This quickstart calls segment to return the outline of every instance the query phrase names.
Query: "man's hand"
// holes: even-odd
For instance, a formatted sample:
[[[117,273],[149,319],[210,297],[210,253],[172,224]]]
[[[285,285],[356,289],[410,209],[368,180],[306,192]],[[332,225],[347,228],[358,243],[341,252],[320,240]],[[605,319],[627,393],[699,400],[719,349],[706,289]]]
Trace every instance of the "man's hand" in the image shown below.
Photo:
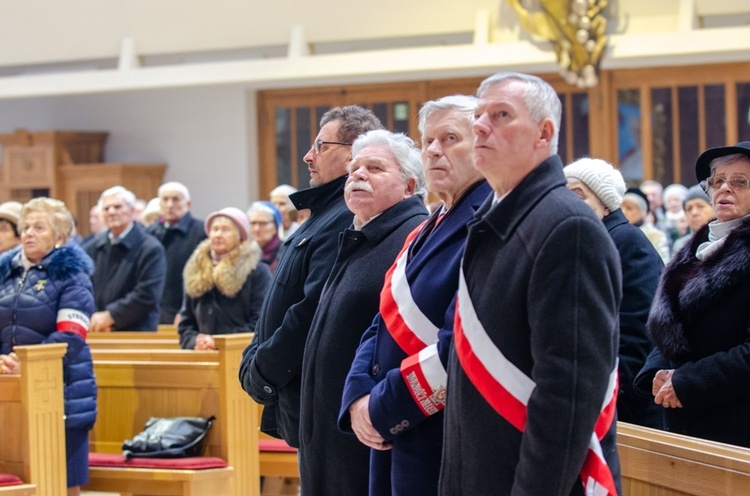
[[[93,333],[106,332],[111,332],[114,328],[115,323],[109,311],[100,311],[92,314],[90,321],[89,328],[89,332]]]
[[[0,355],[0,374],[19,374],[21,368],[20,361],[15,353],[11,352],[10,354],[6,355]]]
[[[208,334],[200,333],[196,337],[195,350],[217,350],[216,345],[214,340],[212,336]]]
[[[392,448],[392,443],[386,443],[384,439],[372,425],[369,413],[369,403],[370,395],[368,394],[358,399],[349,407],[352,429],[361,443],[373,449],[380,450],[388,450]]]

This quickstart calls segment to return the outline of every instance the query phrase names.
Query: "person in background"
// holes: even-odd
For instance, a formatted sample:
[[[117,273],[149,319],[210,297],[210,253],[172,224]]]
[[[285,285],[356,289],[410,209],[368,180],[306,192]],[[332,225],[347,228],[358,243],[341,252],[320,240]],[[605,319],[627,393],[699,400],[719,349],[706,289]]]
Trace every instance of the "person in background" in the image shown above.
[[[19,202],[13,201],[10,201],[0,204],[0,254],[17,247],[21,242],[18,226],[23,205]]]
[[[641,183],[638,189],[646,195],[648,206],[648,213],[647,218],[654,226],[663,231],[665,230],[664,221],[665,223],[665,211],[663,199],[664,188],[661,183],[655,180],[646,180]]]
[[[157,238],[164,247],[167,265],[165,281],[161,300],[159,324],[176,324],[182,303],[183,297],[183,279],[182,274],[185,264],[195,249],[206,237],[203,222],[193,217],[190,212],[192,203],[188,188],[180,182],[168,182],[161,185],[158,190],[158,197],[160,201],[161,213],[160,219],[148,227],[147,232]]]
[[[293,193],[290,198],[297,209],[311,208],[311,217],[286,240],[284,249],[275,271],[273,282],[259,319],[253,341],[244,351],[239,374],[243,389],[257,402],[264,405],[261,422],[261,430],[270,435],[283,438],[290,446],[299,447],[299,423],[301,371],[306,341],[322,290],[335,261],[340,233],[350,226],[353,218],[344,201],[344,189],[352,144],[359,135],[374,129],[382,129],[382,125],[372,111],[359,106],[354,105],[345,107],[336,107],[326,112],[321,119],[319,132],[304,159],[309,168],[311,188]]]
[[[639,227],[649,240],[656,250],[665,265],[670,259],[669,249],[669,242],[666,233],[657,228],[648,220],[649,204],[646,196],[639,188],[628,188],[623,196],[621,205],[621,209],[624,215],[632,225]]]
[[[685,200],[684,205],[689,231],[682,237],[676,240],[673,245],[673,256],[685,246],[696,232],[716,218],[709,197],[700,185],[695,185],[689,188]]]
[[[80,244],[82,248],[86,249],[88,245],[99,233],[104,231],[107,228],[101,208],[98,202],[89,210],[89,234],[82,239]]]
[[[145,200],[138,198],[134,204],[134,221],[142,223],[142,216],[147,204]]]
[[[141,223],[147,228],[159,220],[161,216],[160,198],[156,197],[149,200],[143,212],[141,219]]]
[[[277,208],[281,215],[282,220],[281,224],[278,228],[278,237],[283,243],[299,226],[300,222],[297,221],[297,211],[289,196],[297,191],[297,189],[287,184],[282,184],[273,189],[270,193],[270,202]]]
[[[96,397],[97,393],[90,350],[86,342],[89,319],[94,309],[92,286],[89,276],[93,269],[90,258],[76,245],[67,243],[73,224],[71,215],[62,202],[47,198],[34,198],[25,205],[20,215],[19,227],[23,246],[4,253],[0,258],[0,374],[19,374],[21,365],[13,350],[14,346],[53,343],[66,343],[67,349],[63,360],[64,400],[68,496],[80,495],[80,486],[88,483],[88,433],[94,424],[97,412]]]
[[[663,197],[666,210],[664,220],[664,225],[662,229],[668,236],[668,241],[671,248],[675,240],[685,235],[688,227],[684,209],[684,203],[688,190],[683,184],[671,184],[664,189]]]
[[[253,332],[264,300],[271,282],[271,273],[267,266],[261,263],[261,251],[257,243],[249,238],[250,225],[245,213],[233,207],[228,207],[209,214],[205,222],[205,229],[208,239],[198,245],[184,267],[185,295],[178,326],[180,345],[183,349],[210,350],[217,349],[212,335]]]
[[[539,77],[516,73],[499,73],[484,80],[477,91],[479,101],[474,120],[474,167],[484,175],[494,192],[482,205],[468,228],[455,307],[454,338],[449,360],[445,405],[445,436],[439,494],[580,495],[585,493],[614,496],[621,493],[619,460],[616,443],[615,400],[617,392],[618,310],[622,296],[619,254],[600,219],[567,188],[560,158],[556,155],[562,106],[556,91]]]
[[[262,256],[261,261],[269,266],[272,274],[275,270],[276,266],[281,253],[282,242],[278,234],[282,224],[282,215],[278,209],[272,203],[263,201],[256,201],[251,204],[247,212],[250,224],[250,232],[251,236],[260,247],[262,251]]]
[[[646,323],[659,279],[664,265],[654,248],[641,230],[630,224],[619,208],[626,186],[620,172],[604,160],[584,157],[563,168],[568,187],[588,205],[603,222],[619,253],[622,273],[622,299],[619,311],[620,338],[618,355],[619,391],[617,401],[618,420],[657,429],[664,429],[663,410],[648,399],[635,392],[633,384],[636,376],[643,366],[653,346],[646,329]]]
[[[707,187],[716,219],[697,231],[690,241],[678,252],[663,272],[648,322],[648,329],[656,346],[636,380],[636,388],[665,409],[667,429],[674,432],[720,442],[750,447],[750,396],[746,392],[750,380],[750,342],[748,338],[750,317],[750,194],[750,140],[735,145],[708,149],[700,155],[696,163],[696,179]]]
[[[300,425],[300,469],[301,493],[310,496],[367,494],[370,450],[351,435],[339,431],[337,421],[345,379],[363,332],[369,325],[377,312],[382,281],[408,235],[426,218],[424,178],[419,153],[410,137],[383,130],[373,130],[357,138],[352,147],[352,160],[348,166],[349,173],[344,194],[347,207],[354,215],[353,225],[341,234],[337,258],[323,291],[306,343],[302,369]]]
[[[159,308],[166,272],[165,250],[159,241],[147,233],[141,224],[134,221],[132,205],[135,201],[135,194],[121,186],[115,186],[104,191],[100,197],[100,207],[104,213],[107,230],[99,234],[85,246],[85,250],[94,262],[94,272],[92,279],[96,312],[91,317],[89,332],[132,331],[156,331],[159,320]]]
[[[363,446],[370,449],[369,494],[374,495],[406,494],[435,494],[437,490],[443,441],[443,410],[445,395],[445,367],[451,343],[453,324],[451,305],[458,285],[458,270],[467,231],[466,225],[492,189],[473,166],[473,138],[471,126],[477,101],[472,96],[454,95],[425,103],[419,111],[419,128],[421,135],[421,160],[428,190],[439,199],[440,203],[419,230],[412,233],[386,275],[377,314],[364,334],[347,376],[340,402],[339,425],[341,430],[354,432]]]

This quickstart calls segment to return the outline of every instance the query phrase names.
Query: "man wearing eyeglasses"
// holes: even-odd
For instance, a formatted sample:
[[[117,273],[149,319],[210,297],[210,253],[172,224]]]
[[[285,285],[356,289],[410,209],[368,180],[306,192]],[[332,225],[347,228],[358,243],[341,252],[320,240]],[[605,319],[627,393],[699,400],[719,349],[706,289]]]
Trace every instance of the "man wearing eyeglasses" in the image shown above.
[[[310,188],[291,194],[290,199],[298,210],[311,209],[311,217],[285,241],[272,284],[261,312],[253,341],[244,352],[239,375],[243,387],[256,402],[265,405],[261,421],[261,430],[270,435],[284,439],[290,446],[299,447],[300,388],[302,362],[306,339],[326,280],[335,261],[339,234],[352,224],[353,216],[344,202],[344,187],[347,177],[347,167],[351,154],[351,145],[359,135],[384,126],[372,112],[359,106],[335,107],[324,114],[320,123],[320,131],[304,159],[310,171]]]

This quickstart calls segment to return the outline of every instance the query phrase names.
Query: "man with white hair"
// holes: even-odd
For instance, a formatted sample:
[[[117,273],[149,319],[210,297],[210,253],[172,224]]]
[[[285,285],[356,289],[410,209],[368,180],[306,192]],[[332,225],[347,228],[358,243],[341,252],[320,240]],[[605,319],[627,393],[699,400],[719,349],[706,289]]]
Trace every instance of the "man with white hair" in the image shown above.
[[[146,232],[142,225],[134,221],[133,205],[137,199],[132,192],[121,186],[114,186],[101,193],[99,201],[107,228],[104,232],[99,234],[84,248],[95,264],[92,278],[96,312],[91,316],[89,332],[132,331],[156,331],[159,320],[159,308],[166,272],[166,264],[164,250],[161,244]]]
[[[567,180],[567,186],[589,206],[603,222],[619,253],[623,277],[622,300],[619,311],[620,336],[618,373],[620,386],[617,401],[618,420],[659,429],[664,429],[664,411],[649,398],[638,395],[633,385],[636,376],[643,366],[653,347],[646,328],[648,316],[664,264],[659,255],[641,230],[629,223],[620,208],[626,187],[620,172],[607,162],[600,159],[582,158],[565,167],[563,172]]]
[[[439,493],[445,496],[462,494],[571,495],[593,494],[615,496],[620,493],[620,474],[616,440],[615,404],[617,385],[618,312],[621,296],[621,275],[617,251],[600,220],[567,187],[557,149],[562,106],[556,91],[539,77],[521,73],[499,73],[484,80],[477,91],[479,102],[474,115],[474,167],[487,179],[494,192],[481,206],[468,227],[457,292],[453,345],[450,354],[445,404],[445,436]]]
[[[162,244],[165,250],[167,266],[166,278],[161,303],[159,324],[175,324],[181,308],[184,293],[183,282],[183,268],[195,249],[206,237],[203,221],[195,218],[190,214],[191,200],[189,190],[184,184],[177,182],[168,182],[161,185],[157,191],[161,210],[161,218],[147,228],[147,232],[157,238]]]
[[[306,344],[302,370],[300,425],[300,465],[301,493],[306,495],[367,494],[370,450],[352,436],[341,432],[336,425],[345,379],[363,333],[377,312],[382,281],[393,260],[401,249],[406,238],[428,215],[423,201],[426,194],[419,152],[409,137],[383,130],[373,130],[359,137],[353,144],[344,196],[348,208],[354,215],[353,225],[340,235],[338,255],[321,297]]]
[[[346,380],[338,425],[344,430],[353,431],[364,446],[370,448],[369,494],[435,494],[438,486],[443,434],[443,416],[447,355],[450,348],[453,322],[451,305],[457,288],[459,264],[467,231],[467,223],[492,190],[472,165],[472,121],[477,99],[469,96],[453,95],[425,103],[418,114],[422,148],[422,164],[428,190],[442,201],[421,229],[412,233],[387,274],[379,303],[379,312],[365,333]]]

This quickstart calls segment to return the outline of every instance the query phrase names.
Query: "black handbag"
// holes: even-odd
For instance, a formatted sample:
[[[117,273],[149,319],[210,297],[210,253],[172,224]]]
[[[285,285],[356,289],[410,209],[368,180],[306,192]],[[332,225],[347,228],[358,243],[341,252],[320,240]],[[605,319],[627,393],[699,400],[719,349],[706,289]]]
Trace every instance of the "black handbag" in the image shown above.
[[[212,416],[208,419],[197,417],[186,417],[164,418],[152,417],[146,422],[144,430],[133,438],[125,441],[122,446],[124,456],[128,459],[134,457],[169,458],[201,456],[204,450],[208,432],[211,428],[216,417]]]

